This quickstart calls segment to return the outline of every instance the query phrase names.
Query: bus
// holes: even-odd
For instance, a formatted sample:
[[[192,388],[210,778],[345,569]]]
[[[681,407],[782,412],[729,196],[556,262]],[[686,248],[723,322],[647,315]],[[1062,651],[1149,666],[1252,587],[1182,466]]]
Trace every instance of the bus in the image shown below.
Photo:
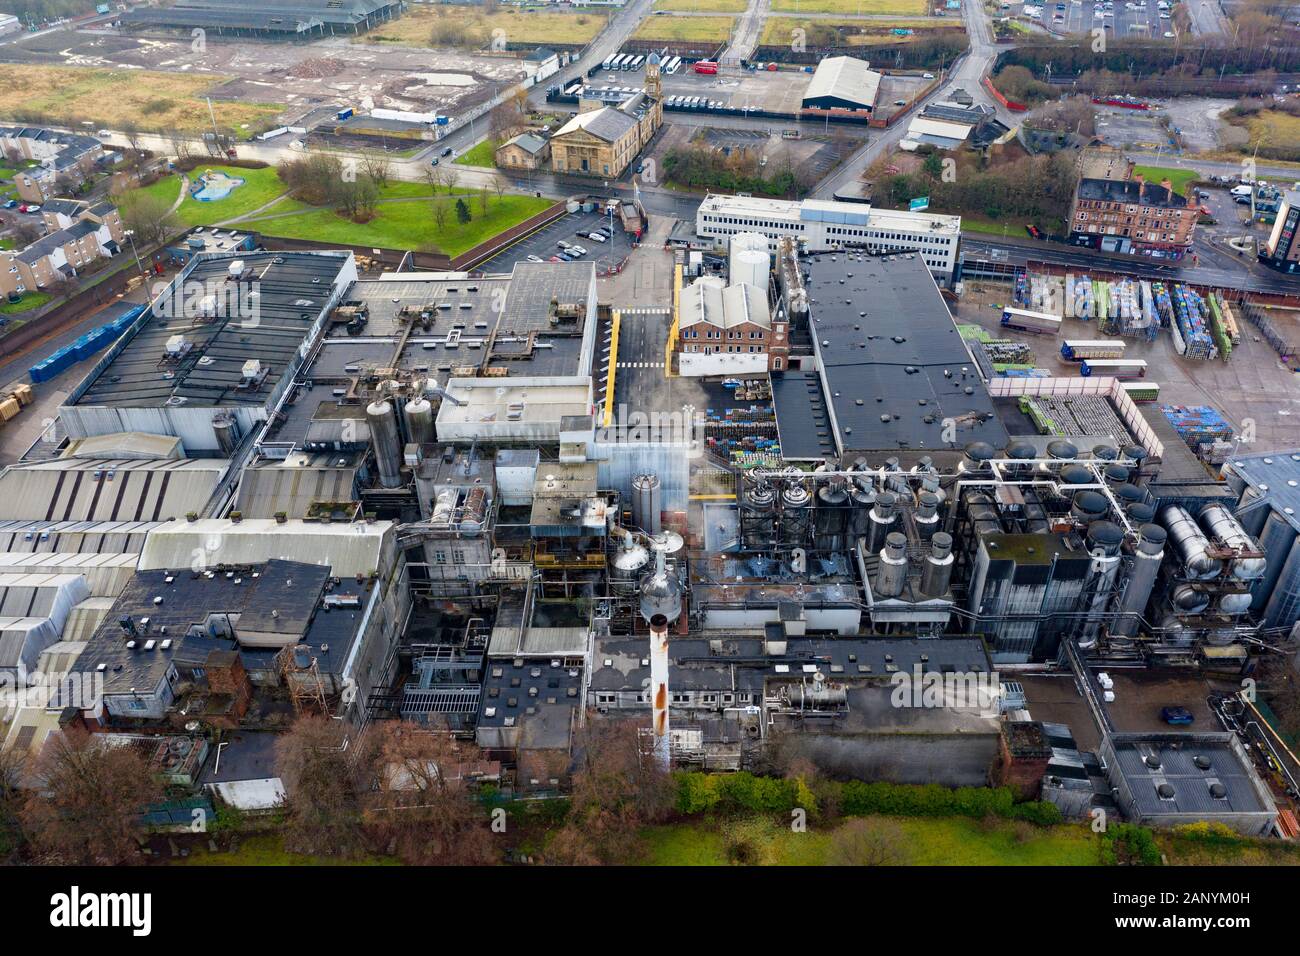
[[[694,72],[699,74],[714,75],[718,73],[718,65],[716,61],[700,60],[695,63],[693,67]]]
[[[619,54],[614,56],[607,67],[608,70],[615,71],[623,70],[623,64],[627,55]]]
[[[643,55],[636,55],[631,60],[624,68],[630,71],[636,71],[640,69],[645,59]]]
[[[1145,380],[1140,382],[1122,382],[1121,386],[1130,399],[1135,402],[1154,402],[1158,400],[1160,389],[1159,384]]]
[[[1062,326],[1062,319],[1046,313],[1009,307],[1005,307],[1001,319],[1001,326],[1037,334],[1058,334]]]
[[[1084,359],[1080,366],[1080,375],[1085,377],[1094,376],[1103,376],[1121,379],[1132,379],[1145,377],[1147,368],[1147,361],[1139,359]]]
[[[1067,361],[1079,361],[1085,359],[1115,359],[1122,358],[1125,350],[1125,343],[1120,340],[1067,340],[1061,347],[1061,357]]]
[[[670,75],[675,74],[680,66],[681,62],[681,58],[679,56],[675,56],[670,58],[666,66],[663,70],[664,73]]]
[[[605,58],[602,64],[602,69],[607,71],[611,69],[611,65],[614,59],[614,55],[610,55]]]

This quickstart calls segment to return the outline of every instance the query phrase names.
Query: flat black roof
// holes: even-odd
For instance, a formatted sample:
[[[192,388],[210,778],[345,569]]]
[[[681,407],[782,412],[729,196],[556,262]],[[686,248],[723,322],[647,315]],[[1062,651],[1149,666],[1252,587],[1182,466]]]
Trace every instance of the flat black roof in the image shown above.
[[[248,253],[195,256],[192,270],[173,281],[171,296],[160,299],[157,309],[169,315],[153,314],[74,403],[79,406],[153,407],[176,403],[192,406],[257,406],[267,403],[287,369],[296,364],[300,347],[335,292],[335,283],[347,260],[346,253]],[[241,284],[252,292],[236,292],[227,281],[229,264],[242,259],[252,278]],[[240,388],[244,363],[256,358],[267,375],[254,387]],[[165,360],[168,340],[182,334],[188,348],[177,361]],[[213,296],[218,315],[206,320],[200,317],[202,297]]]
[[[978,440],[1003,448],[1009,438],[923,257],[910,253],[878,257],[862,253],[824,253],[805,259],[812,340],[820,361],[825,401],[829,402],[832,428],[842,453],[957,448]],[[777,415],[807,415],[778,400]],[[955,421],[956,427],[945,432],[945,420]]]

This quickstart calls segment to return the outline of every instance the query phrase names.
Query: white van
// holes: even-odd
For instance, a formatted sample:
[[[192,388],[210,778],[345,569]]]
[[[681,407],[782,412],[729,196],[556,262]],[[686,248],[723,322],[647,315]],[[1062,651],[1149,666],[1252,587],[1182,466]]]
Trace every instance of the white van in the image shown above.
[[[1253,187],[1249,185],[1244,184],[1232,188],[1229,193],[1234,197],[1249,197],[1253,191]]]

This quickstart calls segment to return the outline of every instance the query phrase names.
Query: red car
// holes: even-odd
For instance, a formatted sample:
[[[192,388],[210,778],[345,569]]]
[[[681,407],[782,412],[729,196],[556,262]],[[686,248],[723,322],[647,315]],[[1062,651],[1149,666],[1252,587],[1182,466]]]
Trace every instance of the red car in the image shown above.
[[[1042,239],[1042,233],[1034,224],[1027,224],[1026,227],[1027,232],[1030,237],[1036,240]]]
[[[551,256],[547,261],[554,263],[558,263],[564,261],[566,261],[557,256]]]
[[[18,210],[20,213],[24,213],[28,212],[28,205],[24,203],[18,206]]]

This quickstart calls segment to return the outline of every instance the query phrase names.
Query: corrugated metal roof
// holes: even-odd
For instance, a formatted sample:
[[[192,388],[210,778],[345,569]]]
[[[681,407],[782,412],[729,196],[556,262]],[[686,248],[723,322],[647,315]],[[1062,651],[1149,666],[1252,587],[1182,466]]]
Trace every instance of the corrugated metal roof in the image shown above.
[[[202,511],[230,463],[217,459],[61,459],[14,464],[0,475],[0,519],[73,520],[161,520],[183,518],[188,513]]]
[[[297,467],[276,465],[269,467],[246,469],[241,477],[235,508],[246,518],[272,518],[280,511],[292,518],[303,518],[312,502],[345,502],[354,500],[354,487],[357,470],[356,466],[336,467]]]
[[[804,105],[819,98],[832,97],[869,109],[873,108],[878,94],[881,74],[869,69],[866,61],[846,56],[837,56],[821,60],[803,98]]]
[[[390,521],[324,524],[291,519],[282,524],[270,519],[247,519],[237,522],[226,519],[203,519],[193,522],[172,522],[158,529],[148,537],[139,565],[141,570],[190,568],[196,548],[209,553],[209,564],[255,565],[275,558],[332,567],[334,575],[342,577],[371,573],[380,567],[385,541],[395,524]]]

